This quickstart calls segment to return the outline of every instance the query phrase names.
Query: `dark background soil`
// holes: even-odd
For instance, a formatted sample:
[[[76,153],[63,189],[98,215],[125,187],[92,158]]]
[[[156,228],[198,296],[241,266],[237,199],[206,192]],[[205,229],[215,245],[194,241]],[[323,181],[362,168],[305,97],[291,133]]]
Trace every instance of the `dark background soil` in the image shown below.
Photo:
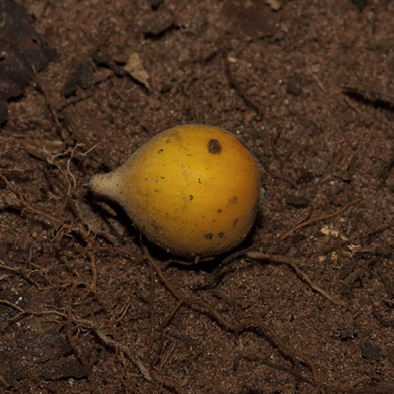
[[[0,128],[0,392],[16,393],[251,393],[278,394],[336,392],[393,393],[394,361],[394,22],[394,1],[384,0],[281,1],[192,0],[36,1],[21,1],[40,37],[58,52],[58,57],[34,77],[22,97],[11,100],[8,121]],[[87,182],[92,175],[117,167],[150,137],[170,127],[185,123],[207,123],[235,132],[257,155],[266,194],[256,226],[243,248],[274,256],[261,260],[242,253],[221,269],[222,257],[187,268],[180,263],[164,264],[169,257],[146,242],[116,205],[97,201],[88,193]],[[135,63],[150,76],[123,69],[132,53],[140,55]],[[339,214],[317,220],[281,238],[305,218],[319,218],[342,210]],[[143,245],[155,256],[150,261]],[[280,5],[275,12],[268,3]]]

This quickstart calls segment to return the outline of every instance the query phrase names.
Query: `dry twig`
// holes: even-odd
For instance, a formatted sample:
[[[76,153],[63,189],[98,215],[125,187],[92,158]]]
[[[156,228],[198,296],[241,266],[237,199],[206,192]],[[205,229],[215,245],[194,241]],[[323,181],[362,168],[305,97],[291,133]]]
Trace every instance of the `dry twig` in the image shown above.
[[[260,260],[269,261],[277,263],[289,265],[296,273],[301,279],[308,283],[310,287],[319,293],[324,297],[334,304],[340,306],[345,306],[347,305],[346,301],[337,298],[330,295],[324,290],[322,289],[313,282],[306,273],[301,270],[295,259],[288,258],[284,256],[281,256],[266,254],[254,251],[246,252],[246,256],[253,259]]]
[[[349,207],[359,202],[361,199],[358,198],[348,203],[340,209],[338,211],[328,214],[315,218],[310,219],[299,224],[293,228],[288,231],[279,238],[283,240],[289,236],[289,235],[297,230],[315,222],[324,220],[335,216],[341,213],[347,209]]]

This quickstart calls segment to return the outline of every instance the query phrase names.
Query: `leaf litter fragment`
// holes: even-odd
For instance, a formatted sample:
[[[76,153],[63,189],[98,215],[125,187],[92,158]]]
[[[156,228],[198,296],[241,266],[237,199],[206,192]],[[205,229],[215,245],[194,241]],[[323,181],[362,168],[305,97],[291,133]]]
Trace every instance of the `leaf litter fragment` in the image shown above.
[[[51,61],[57,56],[57,52],[48,46],[31,26],[25,9],[11,0],[2,0],[0,3],[0,97],[0,125],[8,119],[8,107],[7,103],[8,99],[22,95],[33,74],[41,70]]]
[[[126,64],[123,69],[133,78],[144,85],[146,88],[150,90],[149,79],[149,75],[143,66],[140,57],[138,53],[135,52],[131,54],[130,55]]]

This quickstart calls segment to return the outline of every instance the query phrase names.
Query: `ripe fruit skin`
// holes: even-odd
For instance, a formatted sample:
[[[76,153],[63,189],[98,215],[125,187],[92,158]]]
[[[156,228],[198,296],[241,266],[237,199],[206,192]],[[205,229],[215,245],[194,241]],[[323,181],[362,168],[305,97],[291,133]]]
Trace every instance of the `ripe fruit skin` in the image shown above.
[[[142,233],[154,243],[171,253],[185,257],[204,257],[216,255],[230,250],[244,240],[253,225],[260,194],[260,185],[257,165],[253,154],[232,134],[222,129],[204,125],[184,125],[169,129],[157,135],[136,151],[129,160],[114,172],[94,176],[89,183],[93,192],[118,202]]]

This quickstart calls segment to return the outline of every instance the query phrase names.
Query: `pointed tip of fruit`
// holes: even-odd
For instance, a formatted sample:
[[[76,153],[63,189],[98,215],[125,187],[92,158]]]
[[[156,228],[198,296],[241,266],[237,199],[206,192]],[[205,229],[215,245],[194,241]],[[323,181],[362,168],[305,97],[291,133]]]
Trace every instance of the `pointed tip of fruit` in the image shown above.
[[[116,199],[117,192],[117,182],[114,176],[114,173],[108,173],[106,174],[98,174],[94,176],[90,179],[89,186],[90,188],[95,194],[112,199]]]

